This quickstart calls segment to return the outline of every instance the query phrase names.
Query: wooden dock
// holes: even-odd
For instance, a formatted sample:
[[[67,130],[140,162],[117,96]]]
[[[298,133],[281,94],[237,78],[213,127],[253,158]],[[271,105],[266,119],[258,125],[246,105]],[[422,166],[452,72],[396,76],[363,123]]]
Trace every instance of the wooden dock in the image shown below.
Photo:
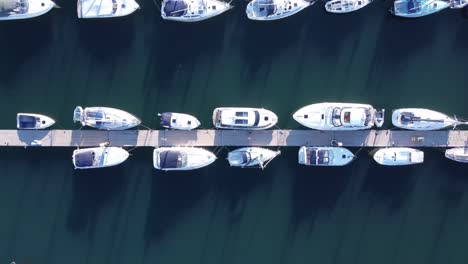
[[[211,130],[178,131],[170,130],[137,130],[115,131],[85,130],[0,130],[0,141],[2,146],[19,147],[35,146],[50,147],[87,147],[96,146],[108,140],[112,146],[146,147],[165,146],[279,146],[330,146],[333,139],[340,142],[346,147],[383,147],[390,146],[423,147],[463,147],[468,138],[468,131],[451,130],[437,131],[375,130],[351,131],[342,131],[338,132],[310,130],[273,130],[251,131],[225,130]]]

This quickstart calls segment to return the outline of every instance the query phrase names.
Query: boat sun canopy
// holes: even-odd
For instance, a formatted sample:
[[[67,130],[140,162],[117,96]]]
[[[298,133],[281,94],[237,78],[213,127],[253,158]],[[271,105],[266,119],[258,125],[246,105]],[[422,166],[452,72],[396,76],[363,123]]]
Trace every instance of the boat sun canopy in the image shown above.
[[[36,125],[36,121],[37,121],[35,117],[31,116],[30,116],[23,115],[19,116],[19,124],[21,128],[34,128]]]
[[[93,166],[95,158],[95,154],[94,151],[85,151],[87,152],[82,152],[75,155],[75,165],[78,167],[86,167]]]
[[[187,11],[187,7],[188,7],[185,1],[183,0],[166,0],[164,4],[164,9],[163,9],[166,16],[171,17],[180,17],[185,15]]]
[[[162,113],[160,117],[161,119],[160,124],[161,126],[165,126],[169,127],[171,126],[172,118],[172,114],[170,113]]]

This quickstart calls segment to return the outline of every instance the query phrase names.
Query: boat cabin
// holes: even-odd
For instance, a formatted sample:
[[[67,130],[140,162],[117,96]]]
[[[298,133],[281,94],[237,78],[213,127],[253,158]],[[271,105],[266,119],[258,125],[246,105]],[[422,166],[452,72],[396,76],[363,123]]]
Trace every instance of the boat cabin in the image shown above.
[[[368,126],[371,121],[371,114],[369,110],[364,108],[356,108],[344,107],[346,108],[335,107],[332,112],[332,124],[336,127],[342,127],[340,126],[349,127],[359,127]]]
[[[183,152],[179,151],[171,150],[164,150],[166,151],[161,151],[159,154],[158,164],[161,169],[165,169],[182,168],[187,166],[187,154]]]
[[[95,152],[92,150],[88,151],[76,153],[74,157],[75,165],[77,167],[90,167],[95,166]]]

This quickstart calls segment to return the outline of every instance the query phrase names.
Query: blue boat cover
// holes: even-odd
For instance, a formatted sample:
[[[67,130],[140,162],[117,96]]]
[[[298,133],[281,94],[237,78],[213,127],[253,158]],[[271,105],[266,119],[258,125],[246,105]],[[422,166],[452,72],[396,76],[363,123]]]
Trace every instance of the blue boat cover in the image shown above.
[[[159,164],[160,168],[164,169],[171,168],[179,168],[185,166],[186,162],[186,155],[183,153],[179,151],[169,150],[165,151],[162,151],[159,155]]]
[[[164,11],[165,15],[168,17],[180,17],[182,16],[186,13],[187,9],[187,5],[184,0],[167,0],[166,2],[165,0]]]
[[[171,126],[171,121],[172,113],[168,112],[164,112],[166,113],[162,113],[160,117],[161,119],[160,124],[161,126],[170,128]]]
[[[36,125],[36,118],[32,116],[19,115],[19,127],[22,128],[34,128]]]
[[[93,165],[94,161],[95,154],[94,151],[88,151],[80,153],[79,153],[75,155],[75,166],[80,167],[89,167]]]

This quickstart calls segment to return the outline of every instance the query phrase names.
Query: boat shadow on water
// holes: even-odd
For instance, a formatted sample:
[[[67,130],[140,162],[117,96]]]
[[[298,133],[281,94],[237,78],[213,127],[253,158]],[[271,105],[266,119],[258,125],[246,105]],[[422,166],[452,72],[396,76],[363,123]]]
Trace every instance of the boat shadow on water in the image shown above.
[[[361,193],[369,202],[369,206],[372,206],[376,204],[382,204],[387,207],[390,213],[394,213],[402,208],[413,190],[416,182],[416,171],[418,170],[418,166],[423,166],[423,164],[406,166],[386,166],[380,165],[374,161],[372,161],[368,169],[363,183],[361,189]]]
[[[343,193],[351,179],[351,173],[354,168],[354,163],[341,167],[317,167],[297,165],[291,168],[292,186],[292,209],[291,226],[290,235],[295,234],[304,224],[308,233],[312,231],[314,226],[315,220],[320,214],[329,213],[334,209],[339,198]]]
[[[50,14],[31,19],[21,20],[3,21],[0,24],[0,34],[1,38],[0,45],[0,50],[2,50],[2,54],[0,66],[0,89],[5,84],[13,83],[18,79],[17,73],[24,64],[29,62],[31,58],[43,52],[44,50],[49,44],[52,38],[52,26],[53,18]]]
[[[126,183],[125,170],[122,165],[113,167],[99,169],[77,170],[73,170],[72,181],[72,199],[70,208],[67,217],[66,228],[72,232],[80,232],[87,231],[90,240],[94,234],[100,212],[106,207],[110,205],[119,195],[123,195],[122,192]],[[118,211],[122,211],[119,207]],[[122,202],[123,197],[120,198]]]
[[[137,30],[134,19],[131,15],[127,17],[124,17],[112,19],[80,19],[75,25],[77,28],[79,39],[83,47],[91,54],[92,58],[102,61],[107,61],[115,59],[115,57],[121,56],[128,52],[135,37],[135,30]]]
[[[212,164],[202,169],[190,171],[176,171],[166,172],[154,170],[152,177],[152,185],[145,230],[145,243],[147,248],[150,244],[161,240],[182,221],[188,218],[189,214],[197,214],[204,211],[211,211],[210,216],[215,218],[215,212],[227,208],[228,218],[228,224],[231,225],[237,223],[242,218],[249,194],[261,185],[268,183],[272,179],[257,169],[246,169],[230,168],[228,162],[221,159],[228,154],[222,151],[218,155],[218,160]],[[197,207],[204,206],[206,207],[195,211],[190,211]],[[210,202],[201,204],[207,197]]]

